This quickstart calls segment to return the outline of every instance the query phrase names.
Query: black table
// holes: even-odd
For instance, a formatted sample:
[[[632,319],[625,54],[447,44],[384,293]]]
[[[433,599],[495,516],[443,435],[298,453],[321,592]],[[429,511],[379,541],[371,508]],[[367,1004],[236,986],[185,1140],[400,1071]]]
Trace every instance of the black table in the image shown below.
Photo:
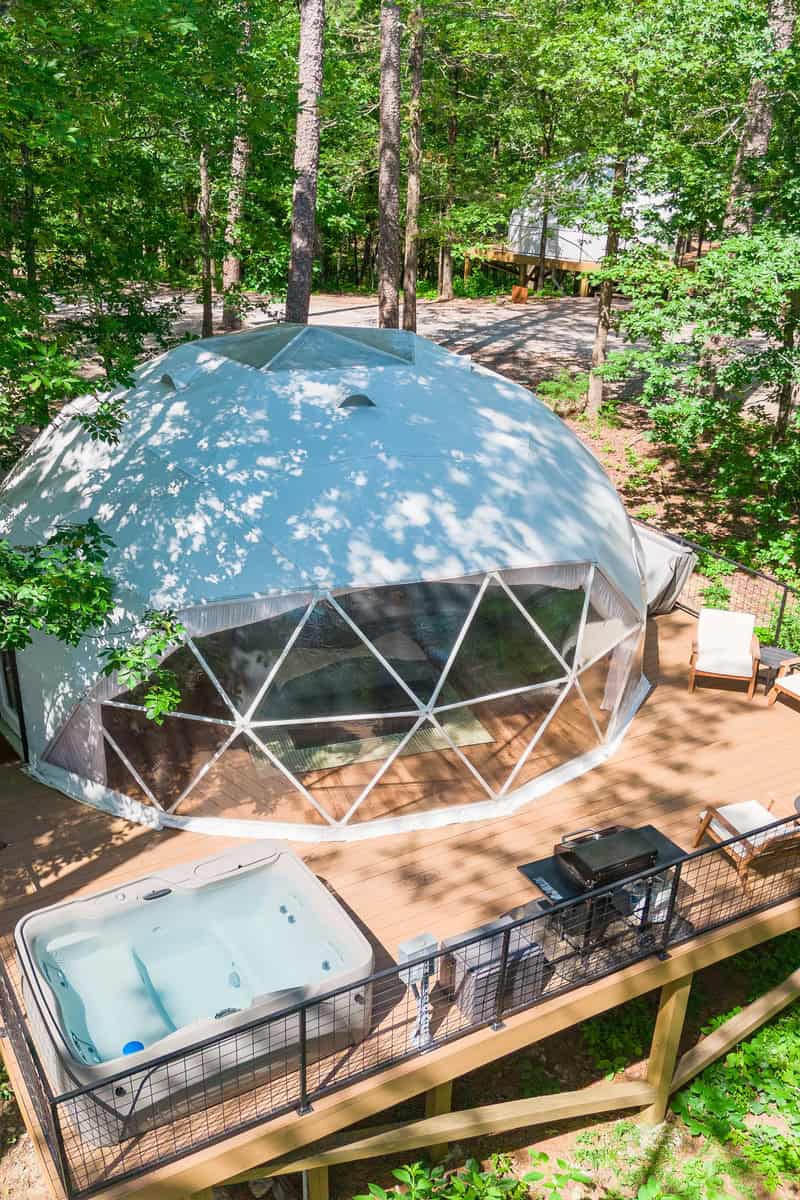
[[[761,645],[760,651],[759,674],[762,670],[766,672],[765,694],[769,691],[774,682],[780,667],[785,661],[797,657],[797,652],[776,647]]]
[[[551,903],[586,897],[586,891],[570,878],[560,866],[556,857],[552,855],[517,867],[519,871],[540,890]],[[656,850],[656,859],[645,887],[639,928],[644,929],[650,924],[653,885],[658,880],[657,870],[685,855],[683,849],[650,824],[638,828],[638,832],[644,834]],[[602,910],[600,923],[601,927],[608,925],[612,911],[617,916],[630,916],[632,908],[626,906],[625,879],[616,881],[614,890],[595,900],[587,899],[586,919],[581,939],[581,950],[585,951],[594,940],[599,906]]]

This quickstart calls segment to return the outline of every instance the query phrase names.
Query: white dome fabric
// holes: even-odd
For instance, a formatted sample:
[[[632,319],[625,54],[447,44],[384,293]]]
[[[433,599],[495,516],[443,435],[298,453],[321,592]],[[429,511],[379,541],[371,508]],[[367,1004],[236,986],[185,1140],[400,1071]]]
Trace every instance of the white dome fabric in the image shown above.
[[[601,467],[561,421],[522,387],[414,335],[395,331],[284,326],[187,343],[143,366],[125,397],[127,417],[117,446],[93,442],[74,417],[88,402],[69,405],[23,458],[0,492],[0,535],[21,544],[39,541],[65,522],[95,518],[115,542],[108,564],[119,586],[115,637],[125,639],[147,607],[178,609],[194,640],[188,649],[222,699],[225,720],[239,732],[255,714],[240,710],[199,648],[199,638],[217,638],[267,620],[288,622],[283,644],[296,638],[295,675],[334,669],[312,646],[299,658],[303,638],[330,639],[341,660],[375,650],[397,684],[397,663],[425,657],[418,645],[435,607],[441,629],[459,626],[465,642],[478,609],[486,630],[510,627],[507,604],[515,605],[540,642],[550,643],[535,614],[545,602],[578,611],[566,594],[581,595],[583,614],[564,645],[550,647],[559,672],[535,684],[544,693],[559,679],[577,695],[577,674],[624,646],[604,675],[601,692],[615,679],[607,726],[596,724],[594,747],[554,766],[562,772],[610,754],[641,694],[640,644],[645,612],[638,544],[625,510]],[[224,817],[167,812],[138,770],[136,787],[117,790],[108,783],[109,731],[98,712],[125,703],[113,681],[99,681],[98,639],[87,637],[75,651],[40,636],[18,658],[33,769],[74,795],[155,823],[233,821],[226,806]],[[343,739],[305,760],[299,738],[285,754],[274,739],[260,746],[261,758],[295,785],[303,763],[331,772],[352,765],[354,753],[329,748],[359,741],[359,766],[403,747],[389,764],[442,751],[441,720],[412,688],[402,714],[414,713],[433,730],[388,730],[385,707],[379,732],[337,728]],[[486,795],[480,802],[438,805],[433,816],[423,800],[406,816],[392,816],[392,806],[355,827],[344,799],[332,814],[302,782],[297,794],[317,811],[310,827],[305,804],[272,822],[293,837],[365,836],[399,822],[416,826],[504,810],[544,787],[541,774],[520,790],[481,779]],[[363,588],[379,609],[399,587],[414,627],[398,625],[386,652],[361,628],[368,617],[340,611]],[[447,752],[471,762],[466,746],[495,741],[485,721],[450,737]],[[442,675],[453,647],[446,639],[433,653],[441,694],[454,685]],[[358,646],[348,651],[332,624],[350,621]],[[376,698],[359,665],[355,696]],[[478,697],[462,688],[455,703],[474,710]],[[455,621],[457,583],[471,599]],[[445,583],[452,589],[420,593],[413,585]]]

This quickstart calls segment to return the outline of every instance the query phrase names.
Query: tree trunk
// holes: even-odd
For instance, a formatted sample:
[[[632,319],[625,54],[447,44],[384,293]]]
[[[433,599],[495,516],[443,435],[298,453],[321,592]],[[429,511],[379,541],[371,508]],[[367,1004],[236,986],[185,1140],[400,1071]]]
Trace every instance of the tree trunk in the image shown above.
[[[592,353],[592,368],[590,372],[586,413],[596,416],[599,412],[603,401],[603,380],[599,371],[606,361],[608,337],[611,322],[614,284],[612,280],[603,280],[600,286],[598,301],[598,317]],[[605,250],[604,261],[615,256],[619,247],[618,213],[625,191],[627,167],[627,160],[620,159],[615,163],[612,187],[613,214],[608,226]]]
[[[399,209],[400,169],[400,15],[396,0],[382,0],[380,16],[380,120],[378,193],[379,210],[378,266],[379,274],[378,297],[378,325],[382,328],[399,328],[400,230]]]
[[[22,164],[22,172],[24,183],[23,232],[23,253],[27,286],[31,291],[36,288],[37,278],[35,226],[36,228],[35,203],[35,187],[29,147],[23,143],[21,150]]]
[[[300,0],[300,42],[298,60],[298,109],[294,161],[295,181],[293,195],[291,250],[286,307],[286,321],[307,324],[311,292],[320,135],[319,101],[323,74],[323,44],[325,21],[325,0]]]
[[[198,210],[201,251],[202,337],[211,337],[213,333],[212,282],[212,268],[210,247],[211,207],[210,184],[208,158],[208,147],[203,145],[200,152],[199,165],[200,188]]]
[[[773,103],[768,79],[757,77],[752,80],[744,111],[744,123],[736,154],[723,228],[725,235],[746,234],[752,231],[755,213],[754,209],[761,171],[760,166],[767,153],[773,121]],[[769,0],[767,19],[773,42],[773,50],[777,53],[785,52],[792,44],[796,17],[794,0]]]
[[[778,392],[778,409],[775,427],[775,440],[780,442],[785,436],[791,422],[800,408],[800,381],[791,374],[783,381]],[[782,341],[787,361],[791,362],[795,356],[798,331],[800,327],[800,291],[790,293],[788,309],[785,315],[782,331]]]
[[[454,112],[450,114],[448,125],[447,197],[445,212],[446,231],[441,250],[439,292],[439,299],[446,301],[452,300],[454,296],[453,280],[452,237],[449,224],[455,196],[454,177],[454,155],[458,129],[457,117]]]
[[[244,85],[240,81],[236,86],[237,128],[233,140],[225,233],[225,253],[222,268],[223,310],[222,323],[225,330],[241,329],[241,313],[236,294],[242,280],[242,263],[238,245],[240,233],[239,228],[243,212],[245,190],[251,147],[244,123],[247,95]],[[242,22],[241,52],[245,53],[249,49],[251,38],[251,21],[246,15]]]
[[[416,294],[418,270],[419,211],[420,203],[421,123],[421,100],[423,69],[423,12],[419,4],[410,17],[412,36],[409,58],[409,68],[411,80],[411,92],[409,106],[409,136],[403,290],[403,329],[417,332],[417,309]]]

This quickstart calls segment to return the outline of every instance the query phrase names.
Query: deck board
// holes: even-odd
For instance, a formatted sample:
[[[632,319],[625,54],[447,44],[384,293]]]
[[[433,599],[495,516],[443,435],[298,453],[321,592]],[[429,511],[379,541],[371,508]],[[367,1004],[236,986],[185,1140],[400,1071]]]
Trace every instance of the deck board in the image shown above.
[[[546,855],[563,833],[591,825],[653,823],[682,848],[691,849],[700,811],[708,802],[774,798],[774,816],[794,813],[800,754],[800,709],[783,702],[767,710],[762,691],[749,703],[743,688],[702,686],[691,696],[686,689],[688,655],[695,620],[678,611],[650,622],[644,670],[655,686],[616,755],[604,765],[534,801],[510,817],[390,836],[357,843],[294,847],[356,917],[376,946],[378,967],[392,961],[402,940],[425,930],[440,938],[466,931],[539,894],[516,869],[521,864]],[[0,855],[0,953],[13,962],[12,928],[22,913],[219,851],[235,841],[185,832],[151,832],[89,809],[39,784],[13,765],[0,765],[0,838],[10,844]],[[378,1003],[371,1039],[352,1053],[373,1057],[407,1033],[414,1016],[405,992],[400,998],[388,987]],[[182,1119],[186,1137],[199,1128],[221,1128],[237,1114],[257,1116],[268,1111],[268,1084]],[[726,876],[721,882],[720,901],[736,896],[736,884]],[[284,1080],[288,1095],[296,1093],[295,1073],[289,1069]],[[160,1133],[145,1134],[141,1151],[157,1143]],[[456,1029],[459,1015],[451,1010],[440,1015]]]

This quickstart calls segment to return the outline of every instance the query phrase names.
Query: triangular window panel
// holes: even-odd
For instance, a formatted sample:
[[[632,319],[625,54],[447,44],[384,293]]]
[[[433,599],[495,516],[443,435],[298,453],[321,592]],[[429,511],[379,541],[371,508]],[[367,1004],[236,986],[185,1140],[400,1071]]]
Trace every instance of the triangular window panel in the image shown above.
[[[303,330],[303,326],[288,324],[279,324],[257,331],[219,336],[205,340],[202,344],[215,354],[258,369],[263,368],[291,341]]]
[[[375,777],[387,759],[401,744],[413,727],[417,718],[411,716],[396,718],[379,718],[367,721],[335,721],[266,727],[256,729],[259,739],[292,775],[298,779],[327,813],[335,820],[343,820],[352,805]],[[439,735],[437,745],[442,746],[443,740]]]
[[[585,592],[582,586],[568,588],[542,584],[535,581],[535,571],[504,571],[501,576],[516,598],[570,667],[574,660],[585,600]],[[565,568],[574,572],[576,568]]]
[[[572,687],[567,696],[553,716],[531,752],[517,773],[509,789],[511,794],[526,783],[598,747],[598,739],[584,703]]]
[[[306,611],[305,606],[301,606],[269,619],[195,638],[194,643],[236,710],[243,716],[247,713]]]
[[[161,805],[166,809],[171,806],[231,733],[231,728],[210,722],[167,716],[161,726],[148,719],[143,711],[121,708],[106,704],[102,706],[102,723],[113,740]]]
[[[466,705],[437,714],[437,718],[451,740],[464,754],[492,789],[499,792],[516,764],[553,707],[563,685],[554,685],[475,704]]]
[[[103,738],[103,749],[105,761],[106,786],[113,791],[151,807],[153,802],[134,777],[111,745]]]
[[[366,344],[363,339],[345,337],[324,328],[307,326],[302,335],[275,355],[264,369],[272,371],[295,370],[306,372],[340,369],[356,366],[374,367],[399,366],[398,357],[394,350]]]
[[[611,716],[621,696],[634,660],[641,635],[637,631],[582,672],[579,677],[581,688],[594,717],[602,733],[606,734]]]
[[[500,585],[490,585],[484,594],[446,679],[446,687],[436,700],[439,704],[463,700],[557,679],[564,676],[565,670]]]
[[[294,783],[279,769],[250,737],[243,733],[238,735],[194,785],[176,811],[185,815],[221,817],[242,820],[265,820],[275,822],[322,825],[327,823]]]
[[[327,716],[407,711],[414,708],[414,702],[358,635],[327,601],[319,601],[287,655],[257,708],[254,720],[293,720]]]
[[[351,824],[384,817],[402,816],[489,800],[488,793],[455,752],[447,746],[446,740],[430,721],[426,721],[374,785],[350,820]]]
[[[220,695],[217,689],[188,645],[183,645],[163,660],[162,667],[175,675],[181,696],[177,706],[179,711],[205,717],[232,720],[233,714]],[[153,681],[149,679],[129,691],[118,693],[113,699],[129,704],[144,706],[146,694]]]
[[[595,571],[590,593],[588,609],[578,657],[579,667],[603,655],[623,639],[625,635],[638,627],[641,620],[628,603],[607,581],[599,571]]]
[[[434,583],[419,583],[402,586],[360,590],[337,597],[337,601],[353,621],[421,701],[428,702],[479,591],[478,581],[457,581]]]

